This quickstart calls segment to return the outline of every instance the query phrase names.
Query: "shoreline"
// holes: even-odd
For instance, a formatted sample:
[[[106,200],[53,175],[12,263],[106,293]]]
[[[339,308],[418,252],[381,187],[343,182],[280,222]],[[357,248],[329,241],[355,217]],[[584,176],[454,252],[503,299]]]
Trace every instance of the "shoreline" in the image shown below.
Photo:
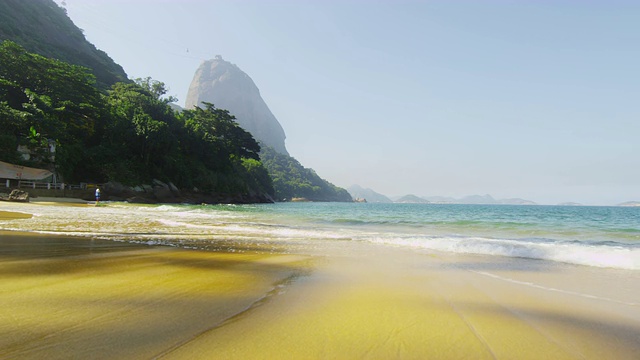
[[[245,244],[234,238],[219,241],[212,251],[32,233],[0,231],[0,357],[57,358],[133,358],[206,359],[213,357],[237,359],[258,358],[380,358],[569,359],[640,359],[640,271],[607,269],[529,259],[419,251],[378,244],[327,240],[314,246],[303,247],[296,244]],[[10,206],[0,208],[0,219],[12,218]]]

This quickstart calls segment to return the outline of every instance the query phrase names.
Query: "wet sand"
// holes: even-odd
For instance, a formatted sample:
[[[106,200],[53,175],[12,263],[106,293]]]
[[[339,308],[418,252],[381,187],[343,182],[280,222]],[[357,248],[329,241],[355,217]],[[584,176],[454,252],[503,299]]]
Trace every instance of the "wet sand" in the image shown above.
[[[417,253],[404,249],[352,242],[328,242],[325,246],[304,251],[282,248],[269,255],[257,247],[211,252],[93,240],[4,232],[0,236],[0,358],[50,358],[291,359],[323,358],[424,359],[640,359],[640,274],[632,271],[590,268],[533,260],[438,253]]]
[[[640,282],[637,275],[620,279],[624,272],[603,270],[591,271],[583,267],[550,264],[545,262],[442,254],[434,255],[414,254],[400,249],[376,248],[363,243],[360,256],[332,256],[324,266],[263,307],[257,308],[237,321],[209,332],[169,354],[168,358],[207,358],[214,354],[220,358],[301,358],[449,359],[640,359],[640,307],[638,290]]]
[[[153,358],[215,327],[259,303],[296,277],[304,274],[308,266],[306,257],[291,255],[239,254],[188,250],[113,242],[2,232],[0,238],[0,358],[65,359],[71,358],[114,359],[130,359]]]

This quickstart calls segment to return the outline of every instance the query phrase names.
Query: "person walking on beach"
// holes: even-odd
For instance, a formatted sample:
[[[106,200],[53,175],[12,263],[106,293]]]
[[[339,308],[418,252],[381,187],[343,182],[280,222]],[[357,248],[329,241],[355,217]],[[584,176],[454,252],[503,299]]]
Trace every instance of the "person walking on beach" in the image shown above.
[[[98,204],[100,200],[101,192],[99,188],[96,188],[95,195],[96,201],[96,205]]]

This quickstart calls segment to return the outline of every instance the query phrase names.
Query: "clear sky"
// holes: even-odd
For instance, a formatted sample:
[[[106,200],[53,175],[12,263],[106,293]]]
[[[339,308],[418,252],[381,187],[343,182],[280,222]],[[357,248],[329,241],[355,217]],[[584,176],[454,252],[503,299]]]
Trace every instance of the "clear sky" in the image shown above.
[[[65,0],[68,14],[89,40],[120,64],[131,78],[150,76],[165,83],[183,106],[192,77],[202,61],[218,55],[240,67],[254,80],[269,107],[286,131],[288,151],[304,165],[338,186],[357,184],[390,196],[410,194],[460,197],[475,194],[490,194],[496,198],[520,197],[545,204],[573,201],[588,204],[611,204],[640,199],[640,1],[592,0],[555,1],[461,0],[404,1],[380,0],[271,1],[249,0]]]

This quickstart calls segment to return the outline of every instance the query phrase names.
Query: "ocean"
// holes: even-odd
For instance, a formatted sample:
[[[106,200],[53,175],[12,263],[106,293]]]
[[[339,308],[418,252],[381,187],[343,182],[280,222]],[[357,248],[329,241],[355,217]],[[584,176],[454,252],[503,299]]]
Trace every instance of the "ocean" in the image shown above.
[[[320,247],[323,243],[340,241],[373,243],[383,246],[400,247],[423,253],[446,252],[536,259],[595,267],[640,270],[640,208],[624,207],[475,205],[342,203],[288,203],[249,205],[143,205],[120,203],[103,203],[96,207],[12,205],[8,210],[33,213],[33,219],[0,220],[0,229],[78,236],[93,238],[200,249],[242,251],[243,245],[283,245],[306,248]]]

